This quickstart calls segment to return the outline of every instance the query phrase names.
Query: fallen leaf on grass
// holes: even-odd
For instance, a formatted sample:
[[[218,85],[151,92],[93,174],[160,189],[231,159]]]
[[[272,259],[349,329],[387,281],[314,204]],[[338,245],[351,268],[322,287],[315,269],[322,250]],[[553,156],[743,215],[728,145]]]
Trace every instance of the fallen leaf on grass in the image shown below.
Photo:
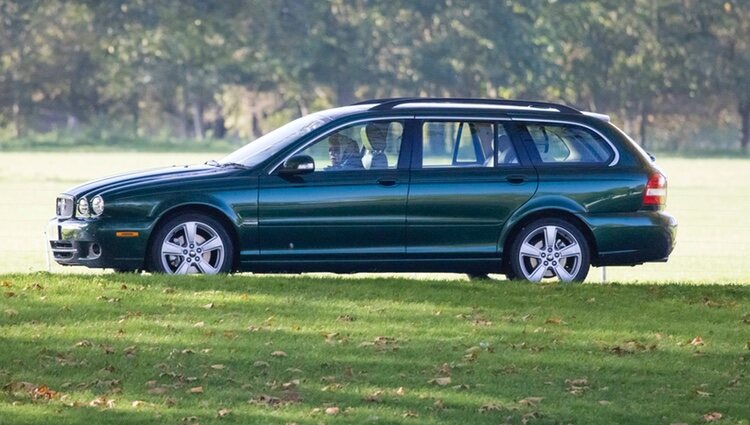
[[[91,347],[92,345],[92,343],[90,341],[86,340],[82,340],[75,344],[75,347]]]
[[[708,397],[712,396],[712,393],[707,392],[699,390],[695,390],[696,394],[701,397]]]
[[[218,410],[217,415],[219,418],[223,418],[227,416],[231,413],[231,410],[226,408],[221,408],[223,409]]]
[[[132,402],[131,405],[133,408],[137,408],[145,405],[147,404],[143,401],[139,400],[136,400]]]
[[[598,404],[603,405],[610,405],[611,403],[611,401],[605,400],[600,400],[599,399]]]
[[[704,342],[700,336],[696,336],[690,343],[690,345],[696,346],[700,346],[704,345]]]
[[[194,323],[193,327],[200,328],[205,326],[205,322],[201,321]]]
[[[478,409],[480,413],[485,413],[495,411],[499,411],[503,409],[502,405],[499,403],[494,402],[496,403],[490,403],[482,405],[479,409]]]
[[[402,416],[405,418],[413,417],[417,417],[419,416],[416,412],[410,411],[406,411]]]
[[[137,351],[137,347],[135,346],[130,346],[123,349],[123,353],[125,356],[130,358],[131,357],[135,356],[135,355]]]
[[[215,307],[214,303],[209,303],[202,306],[202,307],[206,309],[211,309]]]
[[[363,399],[364,401],[374,403],[382,403],[382,401],[381,397],[384,391],[378,390],[373,393],[365,396]]]
[[[222,370],[226,367],[222,364],[213,364],[215,365],[211,365],[210,368],[216,370]]]
[[[721,420],[723,416],[721,413],[717,412],[709,412],[711,413],[704,414],[703,417],[705,421],[709,422]]]
[[[300,380],[299,379],[295,379],[288,382],[282,384],[282,389],[287,390],[289,390],[299,386],[300,382]]]
[[[580,378],[578,379],[566,379],[565,382],[567,392],[574,395],[582,395],[585,391],[589,389],[588,382],[586,378]]]
[[[57,398],[60,394],[56,391],[50,390],[46,385],[42,384],[34,389],[32,393],[32,398],[35,400],[41,399],[44,400],[49,400],[53,398]]]
[[[555,325],[565,324],[565,322],[559,317],[550,317],[545,320],[545,324],[557,324]]]
[[[446,386],[450,384],[451,382],[451,378],[449,377],[438,377],[440,378],[435,378],[428,381],[429,384],[435,384],[441,386]]]
[[[400,387],[396,390],[396,394],[400,396],[406,395],[405,394],[405,392],[404,387]]]
[[[263,394],[253,398],[248,401],[248,403],[258,405],[263,405],[271,407],[277,406],[281,404],[281,399],[277,397],[270,396],[270,395]]]
[[[197,386],[199,387],[194,387],[190,388],[187,392],[191,394],[201,394],[205,391],[204,390],[202,386]]]
[[[100,407],[109,409],[115,407],[115,401],[112,399],[108,399],[105,395],[104,397],[103,395],[96,398],[89,403],[89,406],[94,407]]]
[[[534,407],[535,407],[545,398],[541,397],[528,397],[518,401],[518,404],[523,406]]]
[[[325,409],[325,414],[328,415],[338,415],[340,412],[340,408],[338,407],[329,407]]]
[[[270,356],[279,358],[282,357],[287,357],[287,353],[283,351],[275,351],[270,354],[272,355]]]

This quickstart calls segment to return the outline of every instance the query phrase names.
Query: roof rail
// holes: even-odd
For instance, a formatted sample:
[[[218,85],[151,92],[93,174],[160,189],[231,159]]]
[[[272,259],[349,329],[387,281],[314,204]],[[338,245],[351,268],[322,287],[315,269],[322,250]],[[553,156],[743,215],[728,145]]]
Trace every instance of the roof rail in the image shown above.
[[[477,98],[434,98],[412,97],[402,97],[400,98],[389,98],[368,100],[356,103],[355,105],[376,104],[369,110],[389,110],[400,104],[411,103],[458,103],[470,105],[471,104],[483,104],[505,106],[548,108],[555,109],[562,113],[582,114],[579,110],[569,106],[547,102],[519,100],[491,99]]]

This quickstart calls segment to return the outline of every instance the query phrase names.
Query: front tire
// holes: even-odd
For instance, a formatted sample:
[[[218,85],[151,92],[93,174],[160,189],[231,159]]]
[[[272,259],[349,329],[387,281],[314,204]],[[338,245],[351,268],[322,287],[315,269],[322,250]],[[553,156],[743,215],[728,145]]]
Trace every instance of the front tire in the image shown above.
[[[510,262],[513,274],[519,278],[532,282],[538,282],[550,278],[556,278],[563,282],[582,282],[586,277],[590,267],[590,251],[586,238],[576,226],[565,220],[554,218],[544,218],[533,222],[523,228],[516,237],[512,246]]]
[[[191,213],[179,215],[169,220],[159,227],[154,237],[150,252],[150,262],[154,272],[159,273],[182,275],[187,274],[209,274],[230,273],[233,261],[234,249],[231,237],[220,222],[209,216]]]

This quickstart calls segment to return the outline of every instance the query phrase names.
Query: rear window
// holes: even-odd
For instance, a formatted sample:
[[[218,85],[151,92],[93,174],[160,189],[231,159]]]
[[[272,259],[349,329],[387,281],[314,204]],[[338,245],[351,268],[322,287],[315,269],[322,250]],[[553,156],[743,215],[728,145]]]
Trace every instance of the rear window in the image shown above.
[[[614,153],[608,143],[597,134],[585,128],[573,125],[563,124],[527,124],[527,129],[532,138],[537,151],[543,163],[609,163],[613,157]]]

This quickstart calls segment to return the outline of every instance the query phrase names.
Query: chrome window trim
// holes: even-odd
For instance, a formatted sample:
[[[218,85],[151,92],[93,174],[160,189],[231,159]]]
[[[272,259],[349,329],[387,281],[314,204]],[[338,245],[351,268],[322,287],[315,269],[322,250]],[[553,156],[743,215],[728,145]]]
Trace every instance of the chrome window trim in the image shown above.
[[[323,139],[332,133],[342,128],[366,122],[388,121],[413,119],[415,118],[413,114],[409,115],[403,115],[383,116],[363,118],[346,122],[336,126],[328,130],[324,133],[302,145],[273,166],[267,175],[271,175],[286,161],[311,145]]]
[[[469,120],[480,121],[512,121],[511,117],[496,117],[488,116],[450,115],[452,116],[446,115],[421,115],[417,114],[414,119],[423,120],[431,120],[454,121],[465,121]]]
[[[601,132],[594,128],[585,124],[579,123],[574,121],[564,120],[536,118],[511,118],[512,121],[523,124],[524,122],[529,123],[537,123],[541,122],[545,123],[566,124],[585,128],[595,133],[607,143],[613,152],[614,156],[611,162],[606,166],[611,167],[615,165],[619,162],[620,156],[619,152],[615,145],[606,137]],[[564,161],[557,164],[576,164],[573,162],[565,163]]]

